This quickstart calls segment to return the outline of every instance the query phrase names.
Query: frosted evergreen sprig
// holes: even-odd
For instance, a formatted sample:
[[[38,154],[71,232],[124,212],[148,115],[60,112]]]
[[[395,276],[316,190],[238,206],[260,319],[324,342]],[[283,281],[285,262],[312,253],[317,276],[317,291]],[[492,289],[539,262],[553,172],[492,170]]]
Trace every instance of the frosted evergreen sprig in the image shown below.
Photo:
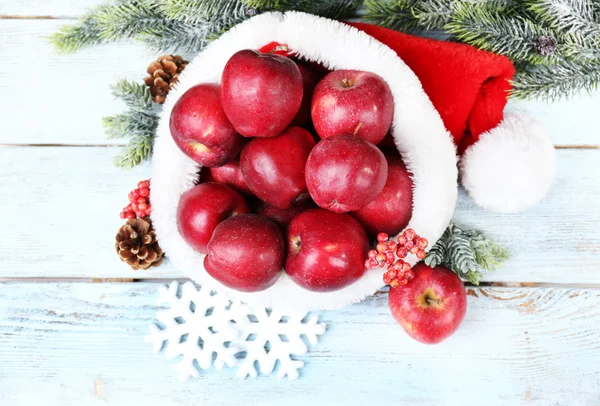
[[[465,231],[451,222],[443,235],[431,249],[424,261],[426,265],[433,267],[441,265],[447,267],[455,272],[463,279],[477,285],[482,277],[482,271],[491,271],[496,269],[509,257],[508,251],[498,245],[493,241],[485,237],[480,231],[470,230]]]
[[[158,124],[158,113],[154,110],[151,95],[147,86],[126,80],[120,80],[111,87],[114,96],[122,100],[128,108],[124,113],[103,118],[102,122],[106,133],[109,139],[128,139],[127,144],[115,158],[115,164],[120,167],[133,168],[150,157],[152,153],[153,142]]]

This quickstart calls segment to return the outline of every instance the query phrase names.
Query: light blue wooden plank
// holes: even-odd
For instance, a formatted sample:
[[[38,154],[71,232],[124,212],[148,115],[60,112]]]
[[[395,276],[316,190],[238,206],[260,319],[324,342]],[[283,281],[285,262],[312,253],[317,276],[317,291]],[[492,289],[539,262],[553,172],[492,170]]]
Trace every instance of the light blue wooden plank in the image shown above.
[[[155,314],[156,284],[4,284],[0,288],[0,404],[14,406],[33,405],[197,405],[360,405],[369,404],[436,405],[441,404],[484,405],[594,405],[600,402],[600,291],[581,289],[536,289],[489,288],[469,290],[467,317],[458,332],[439,346],[427,346],[409,339],[389,314],[386,295],[382,295],[361,304],[321,314],[329,329],[320,343],[305,359],[307,363],[300,379],[292,382],[266,377],[240,382],[233,371],[209,371],[197,379],[181,383],[162,354],[154,355],[143,338]]]

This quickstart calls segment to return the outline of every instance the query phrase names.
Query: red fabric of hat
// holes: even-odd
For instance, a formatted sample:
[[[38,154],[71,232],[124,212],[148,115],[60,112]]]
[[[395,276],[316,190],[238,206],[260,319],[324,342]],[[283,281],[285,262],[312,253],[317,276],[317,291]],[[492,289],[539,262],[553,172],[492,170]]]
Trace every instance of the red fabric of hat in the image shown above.
[[[454,138],[460,155],[478,139],[481,134],[495,127],[502,121],[504,108],[507,102],[507,94],[511,87],[510,82],[515,72],[512,62],[506,57],[480,50],[468,45],[417,37],[366,23],[349,23],[353,26],[368,34],[393,49],[418,77],[425,91],[438,111],[447,128]]]

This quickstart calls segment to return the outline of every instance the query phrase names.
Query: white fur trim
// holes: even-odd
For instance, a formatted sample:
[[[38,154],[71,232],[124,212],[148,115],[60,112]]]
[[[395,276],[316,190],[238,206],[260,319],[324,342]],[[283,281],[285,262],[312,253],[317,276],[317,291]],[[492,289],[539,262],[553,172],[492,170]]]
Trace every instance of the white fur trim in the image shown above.
[[[529,116],[524,114],[511,113],[506,115],[503,121],[495,128],[481,135],[480,140],[467,149],[460,162],[461,182],[469,194],[479,206],[491,211],[510,213],[520,212],[537,203],[548,193],[555,171],[555,149],[549,140],[543,127]]]
[[[357,29],[338,22],[299,12],[265,13],[241,23],[212,43],[191,62],[182,73],[177,88],[171,91],[164,106],[154,147],[152,185],[153,222],[161,245],[173,263],[195,281],[241,300],[278,309],[303,310],[339,308],[362,300],[382,286],[382,270],[370,270],[357,282],[336,292],[318,293],[305,290],[297,285],[284,273],[275,285],[263,292],[243,293],[228,289],[210,277],[203,268],[203,256],[189,247],[178,233],[176,222],[176,208],[181,194],[192,188],[199,167],[178,149],[169,133],[169,118],[173,106],[180,96],[191,87],[202,82],[219,82],[221,73],[230,56],[241,49],[256,49],[273,41],[286,44],[300,55],[312,61],[320,62],[330,69],[356,69],[374,72],[383,77],[390,86],[395,102],[393,136],[408,168],[413,174],[415,184],[413,217],[409,225],[433,245],[444,231],[454,211],[457,195],[457,173],[455,151],[451,138],[416,76],[389,48]]]

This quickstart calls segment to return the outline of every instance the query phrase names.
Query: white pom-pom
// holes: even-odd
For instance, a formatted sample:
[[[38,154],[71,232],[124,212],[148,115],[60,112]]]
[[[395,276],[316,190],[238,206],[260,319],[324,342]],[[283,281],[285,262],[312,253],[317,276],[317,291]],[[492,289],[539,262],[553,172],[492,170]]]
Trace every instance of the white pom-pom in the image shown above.
[[[507,113],[503,121],[495,128],[481,135],[480,140],[468,148],[461,158],[460,165],[461,181],[465,189],[478,205],[490,211],[510,213],[520,212],[540,201],[548,193],[555,171],[555,150],[541,125],[525,114]]]

